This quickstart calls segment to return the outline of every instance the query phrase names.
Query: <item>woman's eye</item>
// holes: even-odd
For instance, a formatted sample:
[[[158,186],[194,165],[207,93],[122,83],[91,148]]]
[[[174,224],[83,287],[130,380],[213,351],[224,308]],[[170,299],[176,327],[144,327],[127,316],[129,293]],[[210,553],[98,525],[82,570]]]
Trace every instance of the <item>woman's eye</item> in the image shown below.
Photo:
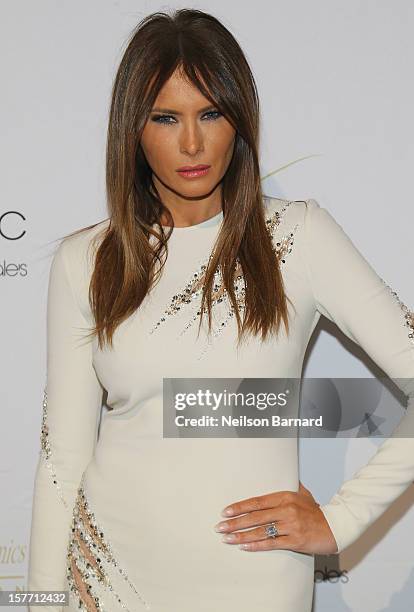
[[[203,116],[210,116],[210,119],[207,120],[214,120],[220,117],[221,115],[222,114],[218,111],[211,111],[207,113]]]
[[[168,115],[156,115],[152,117],[152,121],[162,124],[169,124],[175,122],[175,120],[174,116]],[[202,115],[209,121],[218,119],[221,115],[222,114],[218,111],[210,111]],[[174,120],[174,121],[169,121],[170,119]]]
[[[156,115],[152,117],[152,121],[159,123],[165,123],[163,124],[170,123],[167,119],[175,119],[171,116],[165,115]]]

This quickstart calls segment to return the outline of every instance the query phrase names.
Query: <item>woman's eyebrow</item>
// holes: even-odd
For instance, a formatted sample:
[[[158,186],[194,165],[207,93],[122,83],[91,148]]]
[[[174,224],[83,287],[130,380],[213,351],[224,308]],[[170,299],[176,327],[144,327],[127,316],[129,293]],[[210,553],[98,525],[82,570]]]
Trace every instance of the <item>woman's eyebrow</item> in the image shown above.
[[[184,114],[180,112],[172,109],[165,108],[154,107],[151,112],[160,112],[178,115]],[[207,111],[210,110],[215,109],[215,107],[211,105],[208,106],[203,108],[198,111],[198,112],[202,113]]]

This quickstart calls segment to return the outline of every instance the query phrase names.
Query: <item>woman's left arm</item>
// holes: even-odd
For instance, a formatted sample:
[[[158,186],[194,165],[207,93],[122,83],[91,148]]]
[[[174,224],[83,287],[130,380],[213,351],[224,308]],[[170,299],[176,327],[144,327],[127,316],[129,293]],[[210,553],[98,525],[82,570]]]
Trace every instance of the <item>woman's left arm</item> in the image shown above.
[[[356,472],[352,478],[344,482],[336,494],[324,505],[317,504],[312,495],[300,482],[299,492],[280,491],[236,502],[227,507],[233,511],[229,520],[221,522],[215,529],[226,532],[254,527],[250,532],[239,532],[230,542],[252,551],[285,548],[315,554],[339,553],[354,541],[414,482],[414,315],[375,271],[328,211],[320,206],[316,200],[311,199],[304,203],[302,245],[302,255],[316,309],[336,324],[348,337],[361,346],[385,373],[396,382],[409,399],[406,413],[390,437],[383,442],[368,463]],[[266,534],[263,525],[275,521],[280,537],[270,538]],[[227,522],[223,530],[217,528]]]
[[[356,540],[414,481],[414,315],[369,264],[344,231],[327,210],[319,206],[316,200],[312,199],[306,202],[304,256],[317,309],[337,325],[347,336],[360,345],[384,372],[397,383],[408,398],[406,413],[390,437],[383,442],[368,463],[357,471],[351,479],[345,481],[328,503],[320,507],[333,533],[340,552]]]

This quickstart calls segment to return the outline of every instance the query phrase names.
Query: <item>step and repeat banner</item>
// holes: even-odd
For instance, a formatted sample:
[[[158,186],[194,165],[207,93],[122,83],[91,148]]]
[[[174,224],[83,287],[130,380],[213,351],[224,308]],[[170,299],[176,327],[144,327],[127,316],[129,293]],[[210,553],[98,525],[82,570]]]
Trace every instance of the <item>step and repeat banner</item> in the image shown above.
[[[0,219],[1,401],[0,590],[26,590],[33,483],[39,453],[43,392],[46,375],[46,304],[49,267],[60,238],[69,232],[106,218],[105,189],[105,143],[111,87],[129,32],[148,13],[192,6],[215,15],[232,31],[246,53],[257,82],[261,104],[261,168],[264,193],[293,200],[313,198],[330,211],[371,264],[408,307],[414,308],[413,262],[414,193],[411,182],[414,167],[412,110],[414,106],[413,73],[413,45],[414,5],[407,0],[283,1],[246,3],[213,1],[186,5],[135,0],[40,1],[2,0],[0,25],[2,88],[0,101],[1,143]],[[339,555],[316,556],[314,612],[408,612],[414,600],[414,557],[412,541],[414,522],[414,487],[410,487],[352,546]],[[326,503],[342,484],[369,460],[383,440],[375,435],[377,423],[361,435],[300,439],[300,478],[320,504]],[[337,327],[322,317],[309,343],[304,364],[303,377],[374,377],[381,372],[363,351],[344,336]]]

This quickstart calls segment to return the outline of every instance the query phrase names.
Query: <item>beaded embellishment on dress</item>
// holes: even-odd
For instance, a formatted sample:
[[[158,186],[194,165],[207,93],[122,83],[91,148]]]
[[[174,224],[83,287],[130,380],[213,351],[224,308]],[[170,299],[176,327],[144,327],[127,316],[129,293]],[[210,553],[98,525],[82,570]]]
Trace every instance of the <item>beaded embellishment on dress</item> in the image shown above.
[[[105,564],[112,566],[123,578],[143,605],[145,609],[150,610],[150,606],[136,588],[129,578],[126,572],[119,564],[113,551],[112,545],[108,541],[94,514],[91,510],[85,494],[82,481],[79,487],[72,517],[71,532],[67,553],[66,575],[70,591],[77,599],[78,608],[90,612],[104,612],[104,606],[99,596],[100,591],[103,587],[108,592],[121,608],[127,612],[135,612],[135,610],[130,610],[113,587],[109,576],[105,568]],[[105,612],[113,612],[115,603],[111,603],[111,608],[105,608]]]
[[[196,304],[192,311],[192,315],[187,323],[180,333],[180,337],[188,330],[201,314],[199,307],[198,300],[202,293],[203,282],[207,266],[214,254],[210,254],[208,260],[202,262],[185,285],[184,289],[173,296],[169,305],[150,331],[150,334],[154,333],[169,317],[178,313],[185,304]],[[214,272],[214,280],[212,294],[212,306],[225,301],[228,309],[227,314],[212,333],[213,338],[219,336],[235,313],[224,286],[220,269]],[[237,305],[239,312],[244,311],[245,286],[240,261],[236,258],[234,281],[234,287]],[[294,234],[300,225],[298,223],[289,234],[276,243],[274,249],[281,264],[285,263],[286,257],[292,250],[294,239]],[[282,208],[273,212],[266,220],[267,229],[274,242],[275,232],[291,202],[287,200]],[[211,343],[210,340],[198,359],[199,360]]]
[[[68,507],[67,503],[64,497],[62,489],[56,473],[56,470],[51,460],[52,452],[49,438],[48,415],[48,408],[47,385],[45,385],[43,393],[43,403],[41,433],[40,437],[41,451],[45,464],[51,475],[54,484],[58,492],[59,497],[66,508]]]
[[[283,237],[281,241],[276,243],[275,251],[281,264],[285,264],[287,254],[291,253],[294,241],[294,234],[300,225],[298,223],[292,231],[287,236]],[[245,307],[245,293],[244,278],[241,272],[241,268],[238,264],[234,283],[237,307],[240,313],[244,311]],[[227,292],[224,291],[224,298],[226,301],[228,310],[225,317],[213,331],[212,336],[214,339],[218,337],[235,315],[235,311],[229,299]],[[197,360],[201,359],[212,345],[212,341],[209,337],[203,349],[198,356]],[[192,318],[183,331],[187,329],[197,317],[198,313]]]
[[[409,309],[400,299],[397,293],[381,278],[381,280],[388,289],[400,307],[404,316],[404,324],[408,329],[408,338],[414,347],[414,311],[409,310]]]

